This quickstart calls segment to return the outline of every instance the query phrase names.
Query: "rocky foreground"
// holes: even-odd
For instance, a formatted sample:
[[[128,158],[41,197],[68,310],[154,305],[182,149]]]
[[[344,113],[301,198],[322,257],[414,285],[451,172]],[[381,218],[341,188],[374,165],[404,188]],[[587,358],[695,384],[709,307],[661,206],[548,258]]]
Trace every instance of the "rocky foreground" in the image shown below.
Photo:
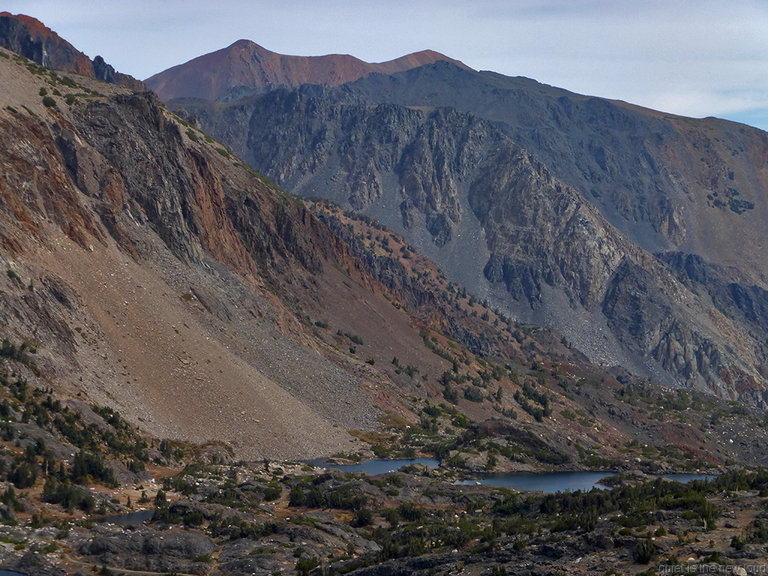
[[[566,386],[585,407],[574,413],[545,381],[514,396],[521,413],[477,423],[450,400],[422,403],[417,422],[391,418],[376,431],[352,431],[366,448],[336,455],[336,459],[430,456],[441,460],[440,468],[416,466],[373,477],[285,461],[238,461],[232,447],[220,442],[193,444],[145,436],[113,409],[59,396],[45,384],[28,343],[17,344],[5,339],[0,354],[0,566],[25,574],[184,574],[215,575],[266,574],[552,574],[637,573],[677,566],[692,570],[711,564],[748,569],[759,564],[768,551],[768,480],[762,451],[768,424],[744,406],[675,391],[657,392],[638,384],[583,382]],[[553,495],[455,483],[488,470],[619,469],[609,489]],[[686,485],[655,479],[655,473],[675,470],[715,472],[718,479]],[[609,423],[609,417],[651,437],[677,439],[677,445],[628,441]],[[600,450],[580,428],[602,429],[606,442]],[[571,422],[567,432],[556,435],[555,419]]]
[[[681,441],[686,430],[689,447],[619,441],[614,429],[610,444],[598,453],[577,430],[579,416],[552,399],[553,389],[543,385],[515,397],[521,411],[541,405],[541,424],[508,414],[508,420],[475,422],[449,401],[423,404],[417,423],[404,420],[383,423],[379,431],[353,431],[368,448],[336,455],[337,459],[431,455],[442,462],[439,468],[415,466],[373,477],[285,461],[237,461],[231,446],[218,442],[198,445],[145,436],[111,408],[59,396],[44,384],[29,346],[4,340],[0,349],[0,481],[0,567],[30,575],[91,574],[197,574],[201,575],[284,574],[554,574],[635,573],[681,565],[693,570],[711,564],[746,569],[758,565],[768,552],[768,474],[761,466],[766,456],[760,452],[768,425],[743,406],[670,391],[658,395],[639,385],[579,384],[573,393],[602,420],[601,406],[608,406],[619,420],[637,418],[636,429],[656,437],[661,429]],[[455,482],[487,471],[595,469],[622,471],[611,479],[611,489],[551,495]],[[716,480],[683,484],[655,479],[654,473],[673,470],[718,473]],[[570,435],[558,439],[548,424],[554,417],[572,420]]]
[[[168,574],[233,575],[250,574],[597,574],[661,573],[674,569],[695,573],[716,568],[737,574],[763,567],[768,547],[768,473],[731,470],[713,481],[687,485],[635,475],[620,476],[611,490],[547,495],[479,486],[455,486],[452,472],[418,466],[374,478],[293,463],[260,462],[248,464],[212,464],[191,466],[176,474],[112,490],[90,490],[97,507],[94,512],[69,511],[50,504],[30,518],[22,511],[28,503],[4,493],[6,524],[0,528],[3,566],[31,574]]]

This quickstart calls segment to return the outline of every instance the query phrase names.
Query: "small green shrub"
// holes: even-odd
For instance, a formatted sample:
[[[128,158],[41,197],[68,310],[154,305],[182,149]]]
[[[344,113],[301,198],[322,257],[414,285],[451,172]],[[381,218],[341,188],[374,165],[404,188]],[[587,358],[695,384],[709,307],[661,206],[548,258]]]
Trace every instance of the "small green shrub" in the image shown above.
[[[655,544],[649,539],[643,539],[638,542],[633,553],[634,561],[640,564],[648,564],[656,557],[658,550]]]
[[[273,483],[265,488],[264,495],[265,500],[269,501],[273,501],[278,499],[282,493],[282,486],[277,483]]]
[[[297,560],[295,569],[300,576],[308,576],[311,571],[319,566],[320,562],[319,558],[315,557],[305,557],[301,556]]]
[[[200,140],[199,136],[197,134],[192,128],[188,128],[186,131],[186,135],[194,142],[199,142]]]
[[[352,525],[356,527],[362,527],[370,525],[373,520],[373,512],[369,509],[364,507],[359,509],[355,512],[353,520]]]
[[[464,389],[464,398],[470,401],[474,402],[479,403],[483,401],[483,394],[481,390],[475,387],[471,386]]]

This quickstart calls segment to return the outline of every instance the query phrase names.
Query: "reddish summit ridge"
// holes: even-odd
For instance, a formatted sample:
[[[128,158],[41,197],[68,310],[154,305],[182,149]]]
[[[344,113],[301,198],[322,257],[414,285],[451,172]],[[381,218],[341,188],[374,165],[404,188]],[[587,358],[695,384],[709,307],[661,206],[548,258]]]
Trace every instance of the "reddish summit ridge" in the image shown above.
[[[55,32],[36,19],[22,14],[14,15],[8,12],[0,12],[0,44],[42,65],[56,69],[65,70],[85,75],[92,75],[92,62],[90,58],[63,39]]]
[[[335,86],[363,78],[373,73],[391,74],[441,61],[447,61],[468,69],[464,64],[431,50],[424,50],[382,63],[369,63],[350,55],[335,54],[320,56],[294,56],[275,53],[249,40],[239,40],[228,47],[199,57],[150,77],[145,82],[162,100],[184,97],[218,100],[226,98],[239,90],[248,93],[272,86],[283,86],[294,87],[304,84],[315,84]]]
[[[23,14],[15,15],[6,11],[0,13],[0,46],[17,53],[43,66],[91,77],[107,82],[118,84],[137,90],[145,89],[144,84],[128,75],[117,72],[98,55],[93,61],[90,58],[37,19]]]

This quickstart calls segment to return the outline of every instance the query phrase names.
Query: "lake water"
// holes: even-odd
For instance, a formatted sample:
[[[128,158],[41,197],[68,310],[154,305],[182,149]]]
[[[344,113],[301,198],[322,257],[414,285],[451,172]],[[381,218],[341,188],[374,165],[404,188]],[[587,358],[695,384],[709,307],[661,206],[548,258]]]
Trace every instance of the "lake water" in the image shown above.
[[[695,473],[675,473],[673,474],[663,474],[658,477],[671,480],[683,483],[687,483],[691,482],[695,480],[712,480],[716,478],[716,475]]]
[[[524,491],[538,491],[550,493],[581,490],[588,491],[594,488],[603,489],[607,487],[599,483],[604,478],[617,475],[613,472],[599,471],[559,471],[538,473],[528,472],[495,473],[483,474],[475,478],[459,481],[457,485],[484,485],[515,488]],[[337,465],[322,461],[313,461],[316,466],[332,468],[348,472],[361,472],[371,475],[377,475],[396,471],[406,465],[421,464],[432,467],[440,467],[437,459],[419,458],[414,459],[387,460],[377,459],[365,460],[359,463],[348,465]],[[716,476],[690,473],[688,474],[666,474],[659,477],[684,483],[696,480],[712,479]]]
[[[28,576],[25,574],[13,571],[5,570],[0,569],[0,576]]]
[[[589,491],[594,488],[608,488],[599,483],[601,479],[615,475],[615,473],[609,472],[579,471],[566,471],[564,472],[529,473],[520,472],[487,474],[476,479],[464,480],[456,483],[462,485],[473,485],[477,484],[504,487],[509,487],[524,491],[539,491],[547,493],[582,490]]]
[[[484,485],[504,487],[509,487],[524,491],[538,491],[549,493],[572,491],[589,491],[594,488],[605,489],[610,487],[600,484],[601,479],[617,475],[612,472],[588,471],[528,473],[521,472],[488,474],[476,479],[464,480],[456,483],[462,485]],[[658,477],[682,483],[686,483],[696,480],[709,480],[716,477],[712,475],[687,473],[658,475]]]

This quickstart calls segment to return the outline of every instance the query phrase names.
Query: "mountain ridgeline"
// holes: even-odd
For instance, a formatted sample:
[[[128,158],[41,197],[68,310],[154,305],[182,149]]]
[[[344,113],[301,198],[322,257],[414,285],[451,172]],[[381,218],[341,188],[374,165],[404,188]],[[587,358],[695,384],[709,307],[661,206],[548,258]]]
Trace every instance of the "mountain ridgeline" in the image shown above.
[[[340,86],[308,85],[277,89],[224,104],[183,97],[170,102],[170,107],[227,144],[246,161],[298,196],[327,198],[377,219],[401,233],[419,250],[437,261],[449,276],[513,317],[553,327],[596,362],[621,365],[668,385],[704,389],[726,397],[764,405],[768,370],[768,263],[762,250],[768,242],[768,134],[757,129],[713,118],[694,120],[645,109],[625,103],[578,95],[530,80],[471,70],[441,61],[393,74],[374,74]]]
[[[146,81],[148,87],[164,100],[172,99],[180,95],[222,101],[235,100],[244,96],[267,91],[279,87],[290,87],[304,84],[341,85],[376,73],[389,74],[418,67],[438,61],[448,61],[465,69],[465,64],[430,50],[425,50],[382,63],[368,63],[349,55],[336,54],[312,57],[283,55],[268,50],[249,40],[239,40],[228,47],[199,57],[150,77]]]
[[[131,76],[118,72],[100,56],[91,59],[38,20],[24,15],[14,15],[8,12],[0,12],[0,46],[19,54],[40,65],[54,69],[73,72],[98,79],[105,82],[119,84],[135,90],[145,89],[143,84]]]

